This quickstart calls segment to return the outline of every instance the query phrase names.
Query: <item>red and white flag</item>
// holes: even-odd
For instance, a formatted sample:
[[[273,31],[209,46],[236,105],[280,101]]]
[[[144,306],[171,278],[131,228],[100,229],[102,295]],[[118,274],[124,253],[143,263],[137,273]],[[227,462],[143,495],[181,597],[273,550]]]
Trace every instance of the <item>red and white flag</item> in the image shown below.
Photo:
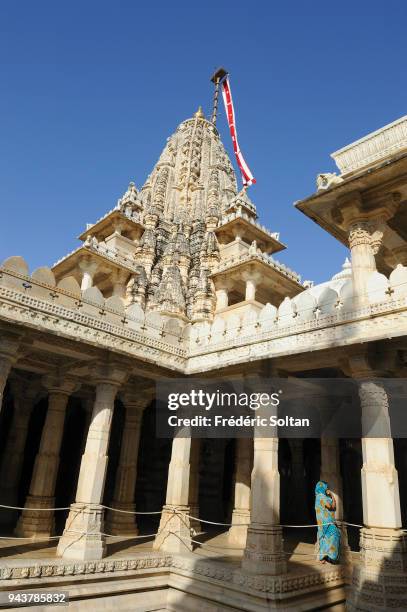
[[[233,143],[233,147],[238,165],[242,175],[243,186],[249,186],[255,183],[256,181],[244,159],[238,143],[233,103],[230,86],[229,79],[227,76],[222,82],[222,94],[229,127]]]

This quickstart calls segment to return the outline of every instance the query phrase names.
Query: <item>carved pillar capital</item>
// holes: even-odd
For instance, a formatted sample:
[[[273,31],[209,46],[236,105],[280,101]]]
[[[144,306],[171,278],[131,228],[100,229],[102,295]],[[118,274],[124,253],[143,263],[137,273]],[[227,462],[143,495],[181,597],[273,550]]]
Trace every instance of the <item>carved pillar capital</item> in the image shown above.
[[[127,369],[120,363],[111,363],[103,364],[104,363],[95,365],[91,373],[91,378],[98,389],[102,384],[109,385],[116,388],[116,390],[123,385],[127,378],[129,373]]]
[[[57,375],[50,374],[43,377],[42,380],[42,384],[47,390],[49,394],[56,394],[65,395],[69,396],[80,388],[80,384],[73,379],[68,377],[64,377]]]
[[[357,220],[350,224],[348,230],[348,236],[349,246],[351,250],[356,247],[362,245],[371,245],[372,226],[368,221],[364,220]]]
[[[374,348],[349,353],[341,362],[341,366],[344,373],[355,379],[380,378],[385,378],[395,374],[402,366],[397,350],[375,351]]]
[[[126,388],[120,392],[120,398],[124,405],[127,411],[131,411],[133,414],[138,412],[141,414],[144,410],[151,402],[154,396],[154,389],[148,389],[142,390],[134,388]]]
[[[82,272],[87,273],[93,277],[93,276],[99,267],[99,262],[95,261],[91,256],[87,256],[83,258],[82,258],[79,263],[79,267]]]

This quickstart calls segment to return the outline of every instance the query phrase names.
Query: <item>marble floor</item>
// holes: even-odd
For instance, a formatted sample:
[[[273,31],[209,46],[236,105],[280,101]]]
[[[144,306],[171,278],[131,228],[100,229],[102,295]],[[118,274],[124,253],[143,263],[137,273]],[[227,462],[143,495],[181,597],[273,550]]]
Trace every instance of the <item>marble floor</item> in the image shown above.
[[[18,560],[27,565],[27,560],[34,562],[55,559],[56,555],[57,540],[43,541],[22,541],[10,539],[0,539],[0,564],[13,562],[13,565],[18,565]],[[238,565],[242,559],[243,549],[229,545],[227,538],[227,532],[220,532],[212,530],[194,536],[194,549],[191,554],[199,558],[206,558]],[[308,568],[321,565],[316,559],[315,553],[314,532],[306,531],[299,533],[284,533],[284,548],[286,552],[289,565],[289,571]],[[153,537],[138,538],[120,537],[107,537],[107,554],[106,559],[128,558],[153,552]],[[358,554],[353,552],[353,557],[357,560]]]

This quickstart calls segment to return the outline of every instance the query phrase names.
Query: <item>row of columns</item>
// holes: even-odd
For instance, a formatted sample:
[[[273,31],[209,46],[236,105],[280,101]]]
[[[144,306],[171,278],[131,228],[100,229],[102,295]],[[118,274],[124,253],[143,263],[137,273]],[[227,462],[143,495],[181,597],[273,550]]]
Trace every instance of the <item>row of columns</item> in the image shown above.
[[[64,380],[64,382],[48,377],[42,382],[48,390],[48,407],[42,432],[39,450],[35,460],[29,492],[26,501],[27,508],[38,508],[40,511],[30,510],[24,510],[20,517],[16,529],[16,535],[23,537],[29,537],[34,536],[40,538],[51,534],[54,530],[54,512],[39,509],[55,508],[55,488],[59,465],[60,452],[67,404],[70,395],[78,386],[72,381]]]
[[[389,427],[388,400],[386,390],[379,381],[366,380],[367,366],[359,357],[356,362],[361,379],[359,383],[363,431],[367,434],[362,440],[363,459],[362,480],[364,527],[361,533],[361,554],[363,563],[371,568],[391,558],[393,567],[401,571],[406,570],[406,537],[402,530],[398,478],[394,460],[393,442],[390,436],[385,438],[372,438],[367,435],[379,416]],[[274,575],[284,573],[286,566],[280,522],[280,479],[278,467],[278,438],[263,438],[255,432],[253,450],[250,439],[237,440],[237,458],[235,472],[235,502],[229,539],[240,544],[247,533],[243,562],[243,568],[248,572]],[[91,419],[81,464],[75,501],[71,506],[65,529],[58,546],[58,555],[74,559],[99,559],[105,554],[103,494],[108,458],[108,448],[115,398],[126,376],[120,369],[109,368],[99,372]],[[39,538],[53,534],[54,513],[38,510],[55,507],[55,486],[68,396],[78,388],[75,381],[46,377],[43,382],[48,391],[48,408],[26,504],[27,509],[22,512],[16,530],[18,535]],[[198,516],[197,500],[199,444],[185,433],[174,439],[168,475],[167,497],[154,547],[159,549],[177,552],[192,548],[189,515]],[[133,498],[137,471],[137,459],[142,410],[151,401],[151,395],[132,392],[122,396],[126,409],[124,432],[112,506],[120,510],[134,510]],[[29,415],[28,407],[39,391],[33,389],[28,395],[15,391],[14,437],[9,460],[7,451],[3,465],[1,485],[5,502],[16,500],[16,485],[22,464],[22,456]],[[337,517],[342,519],[342,498],[337,441],[323,439],[321,447],[321,477],[328,481],[337,499]],[[137,528],[134,515],[109,511],[106,516],[106,532],[136,534]],[[253,452],[253,468],[250,472]]]
[[[126,377],[126,373],[117,368],[99,368],[99,377],[95,381],[95,395],[80,470],[75,500],[71,507],[63,535],[59,542],[57,554],[72,559],[97,559],[105,555],[104,518],[104,509],[102,505],[108,458],[108,449],[115,398]],[[58,471],[65,417],[69,396],[80,387],[76,382],[66,377],[61,381],[57,376],[42,378],[42,385],[48,392],[48,406],[38,451],[34,464],[28,495],[15,530],[17,536],[41,539],[54,534],[55,487]],[[137,462],[142,413],[153,397],[151,391],[132,389],[120,395],[125,407],[125,420],[112,508],[134,512],[134,494],[137,472]],[[31,409],[39,395],[39,386],[25,387],[20,380],[11,380],[14,405],[13,418],[1,468],[0,491],[2,504],[10,506],[17,505],[18,492]],[[106,528],[110,534],[137,534],[135,515],[111,510],[106,514]],[[0,523],[5,525],[15,521],[15,511],[3,509],[0,514]],[[4,388],[10,368],[4,368]],[[86,398],[86,408],[90,403],[90,398]]]
[[[245,283],[245,295],[244,300],[256,300],[256,291],[259,281],[259,275],[255,273],[245,273],[242,275],[242,279]],[[217,301],[216,304],[218,310],[228,307],[229,303],[229,295],[230,291],[233,286],[232,282],[223,281],[223,283],[217,287],[216,294]]]
[[[363,379],[359,384],[363,431],[367,434],[362,438],[363,464],[361,475],[362,482],[364,526],[360,534],[361,557],[362,562],[358,571],[379,572],[385,567],[391,571],[405,572],[407,568],[407,548],[406,536],[401,529],[400,501],[397,472],[394,460],[393,441],[390,435],[385,438],[371,438],[371,429],[380,412],[382,419],[389,421],[389,400],[385,389],[381,383]],[[264,438],[255,430],[253,445],[254,449],[253,467],[249,481],[249,440],[238,440],[236,470],[235,501],[231,527],[228,535],[230,542],[241,544],[244,537],[245,545],[242,566],[247,573],[274,575],[286,573],[287,566],[280,523],[280,477],[278,467],[278,437]],[[179,552],[191,549],[188,497],[191,440],[187,437],[179,437],[174,439],[169,474],[169,479],[166,503],[154,547],[171,552]],[[321,442],[321,479],[327,481],[336,498],[337,504],[337,520],[343,520],[342,483],[340,475],[338,440],[323,438]],[[350,550],[347,542],[346,529],[342,527],[341,560],[346,564],[350,561]],[[247,521],[247,527],[240,525]]]

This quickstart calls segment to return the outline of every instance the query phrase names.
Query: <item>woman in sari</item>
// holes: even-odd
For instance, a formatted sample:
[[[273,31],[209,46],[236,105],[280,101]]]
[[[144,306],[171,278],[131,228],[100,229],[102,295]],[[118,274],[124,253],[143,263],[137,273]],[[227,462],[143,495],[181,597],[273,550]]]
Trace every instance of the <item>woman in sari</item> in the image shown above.
[[[327,561],[334,563],[338,562],[340,550],[340,538],[341,534],[335,522],[335,517],[336,503],[333,494],[329,491],[327,482],[319,481],[316,486],[315,491],[315,505],[316,517],[318,528],[319,560],[323,563]]]

